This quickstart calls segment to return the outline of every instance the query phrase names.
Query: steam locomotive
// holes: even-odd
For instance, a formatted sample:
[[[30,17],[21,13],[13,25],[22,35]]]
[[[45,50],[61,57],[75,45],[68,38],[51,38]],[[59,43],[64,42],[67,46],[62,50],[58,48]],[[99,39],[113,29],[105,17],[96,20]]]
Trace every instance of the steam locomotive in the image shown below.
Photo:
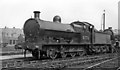
[[[53,59],[60,56],[60,57],[65,58],[69,55],[69,56],[73,57],[78,56],[83,56],[87,54],[93,54],[108,53],[112,53],[113,51],[113,42],[112,44],[113,39],[113,35],[114,35],[111,29],[106,29],[104,32],[98,31],[93,27],[95,26],[87,22],[84,22],[76,21],[69,24],[65,24],[61,23],[61,18],[60,16],[56,16],[53,18],[53,22],[49,21],[46,21],[39,18],[40,11],[34,11],[34,18],[31,18],[26,21],[23,28],[24,33],[25,37],[25,44],[22,48],[31,52],[33,56],[34,57],[39,59],[43,57],[49,57]]]

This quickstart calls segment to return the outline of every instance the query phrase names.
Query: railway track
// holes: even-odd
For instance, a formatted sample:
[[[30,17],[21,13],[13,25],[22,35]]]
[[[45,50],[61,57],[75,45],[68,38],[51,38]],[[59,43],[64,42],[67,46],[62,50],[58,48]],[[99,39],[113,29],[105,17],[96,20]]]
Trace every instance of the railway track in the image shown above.
[[[111,54],[99,55],[89,56],[79,57],[71,58],[71,57],[64,59],[66,58],[59,58],[54,60],[48,59],[43,60],[39,60],[31,58],[30,57],[25,59],[23,58],[14,59],[10,60],[6,60],[2,61],[2,68],[44,68],[42,69],[49,68],[56,68],[61,69],[72,66],[78,65],[82,65],[90,63],[92,63],[105,60],[113,58],[117,55],[114,53],[115,54]]]

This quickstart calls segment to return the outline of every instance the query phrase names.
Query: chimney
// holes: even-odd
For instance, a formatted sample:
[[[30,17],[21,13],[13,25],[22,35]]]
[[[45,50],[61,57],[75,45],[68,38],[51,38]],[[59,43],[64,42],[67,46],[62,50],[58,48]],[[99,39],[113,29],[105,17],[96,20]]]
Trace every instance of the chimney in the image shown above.
[[[103,30],[105,30],[105,11],[104,9],[103,18]]]
[[[108,27],[108,29],[112,30],[112,27]]]
[[[34,18],[39,19],[39,15],[40,11],[34,11]]]

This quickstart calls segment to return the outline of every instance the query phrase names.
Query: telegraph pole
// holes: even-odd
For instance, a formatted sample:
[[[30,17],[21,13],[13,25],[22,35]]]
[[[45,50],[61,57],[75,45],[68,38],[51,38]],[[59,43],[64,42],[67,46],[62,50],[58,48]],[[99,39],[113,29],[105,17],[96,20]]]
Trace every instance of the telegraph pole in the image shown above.
[[[103,16],[103,32],[105,29],[105,11],[104,9]]]

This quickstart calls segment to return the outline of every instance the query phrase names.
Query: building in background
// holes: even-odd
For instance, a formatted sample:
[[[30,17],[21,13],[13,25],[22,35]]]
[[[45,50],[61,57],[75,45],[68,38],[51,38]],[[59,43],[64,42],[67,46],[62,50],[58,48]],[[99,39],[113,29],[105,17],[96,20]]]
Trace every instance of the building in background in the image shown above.
[[[2,44],[2,46],[7,46],[5,45],[9,46],[13,46],[19,42],[19,40],[19,38],[20,36],[24,38],[24,35],[22,29],[13,27],[14,28],[10,28],[4,27],[6,28],[0,28],[0,44]],[[20,41],[21,42],[24,41],[24,39],[20,39],[21,40],[23,41]]]
[[[16,44],[21,43],[25,41],[25,38],[23,34],[20,34],[18,37],[17,42],[16,40]]]
[[[3,45],[1,44],[2,42],[2,29],[0,27],[0,47]]]

